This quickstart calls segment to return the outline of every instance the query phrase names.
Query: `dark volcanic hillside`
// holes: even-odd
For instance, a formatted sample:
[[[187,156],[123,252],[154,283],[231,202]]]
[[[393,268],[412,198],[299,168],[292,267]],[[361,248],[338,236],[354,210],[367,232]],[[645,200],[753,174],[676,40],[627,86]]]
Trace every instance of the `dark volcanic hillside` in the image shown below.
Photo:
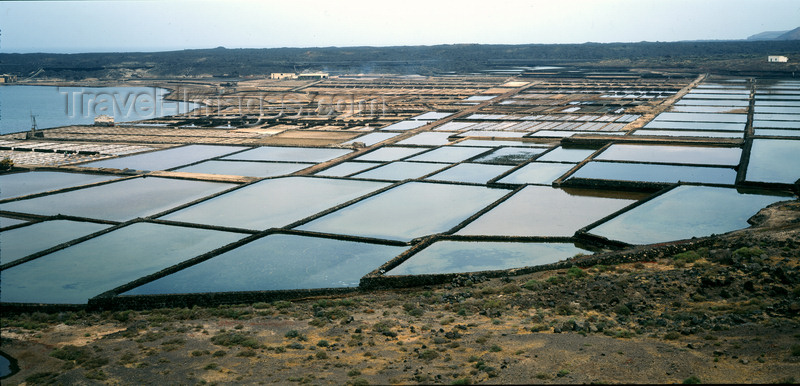
[[[778,53],[789,56],[800,56],[800,41],[780,41],[688,42],[661,43],[655,42],[601,44],[595,43],[564,45],[453,45],[382,47],[239,49],[222,48],[148,53],[16,54],[0,54],[0,72],[18,75],[21,81],[33,76],[35,80],[44,77],[71,80],[94,78],[116,79],[195,76],[208,75],[234,77],[309,69],[330,71],[414,74],[429,74],[447,72],[469,73],[505,66],[522,66],[544,64],[597,64],[607,66],[623,65],[656,68],[690,68],[705,71],[730,69],[759,70],[766,55]],[[797,71],[796,65],[791,65],[783,71]]]

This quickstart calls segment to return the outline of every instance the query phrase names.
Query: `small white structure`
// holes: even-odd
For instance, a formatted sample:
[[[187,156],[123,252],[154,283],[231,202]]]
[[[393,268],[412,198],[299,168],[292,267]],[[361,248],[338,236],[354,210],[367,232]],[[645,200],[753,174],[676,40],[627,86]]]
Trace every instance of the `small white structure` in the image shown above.
[[[271,73],[270,75],[270,79],[295,79],[297,78],[297,74],[293,73]]]
[[[771,55],[769,56],[768,57],[768,62],[773,63],[784,63],[788,62],[788,57],[784,56],[775,56]]]

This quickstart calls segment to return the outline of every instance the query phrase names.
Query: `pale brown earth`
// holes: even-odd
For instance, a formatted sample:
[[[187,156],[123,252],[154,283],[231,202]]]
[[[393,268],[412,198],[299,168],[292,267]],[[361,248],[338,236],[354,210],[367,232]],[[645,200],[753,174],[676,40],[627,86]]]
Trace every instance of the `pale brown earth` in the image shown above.
[[[710,247],[652,261],[544,272],[503,278],[459,277],[448,284],[429,287],[357,293],[341,298],[320,298],[203,308],[129,311],[2,314],[2,350],[18,359],[22,370],[2,384],[45,383],[78,384],[207,384],[299,383],[322,384],[583,383],[677,383],[697,381],[705,383],[792,383],[800,380],[800,202],[795,201],[767,208],[753,218],[756,227],[714,238]]]

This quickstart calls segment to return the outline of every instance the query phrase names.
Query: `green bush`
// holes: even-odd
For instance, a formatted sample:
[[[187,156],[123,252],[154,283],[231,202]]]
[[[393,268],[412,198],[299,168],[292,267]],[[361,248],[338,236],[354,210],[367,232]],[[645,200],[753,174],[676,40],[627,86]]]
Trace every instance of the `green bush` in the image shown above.
[[[683,384],[700,384],[702,383],[700,379],[696,376],[692,376],[688,378],[686,378],[683,382]]]
[[[433,350],[426,350],[419,353],[418,358],[424,360],[432,360],[438,358],[439,354],[437,351]]]
[[[572,279],[579,279],[584,277],[588,274],[582,269],[578,267],[572,267],[567,270],[567,276]]]
[[[262,347],[256,340],[243,334],[232,332],[228,333],[221,333],[216,335],[211,338],[211,343],[217,345],[229,347],[234,346],[238,346],[247,347],[255,349]]]
[[[526,289],[533,291],[541,289],[545,287],[545,283],[542,282],[538,280],[533,279],[528,281],[522,286]]]
[[[757,247],[747,248],[749,247],[743,247],[734,251],[733,254],[745,258],[749,258],[761,256],[764,252],[764,251]]]

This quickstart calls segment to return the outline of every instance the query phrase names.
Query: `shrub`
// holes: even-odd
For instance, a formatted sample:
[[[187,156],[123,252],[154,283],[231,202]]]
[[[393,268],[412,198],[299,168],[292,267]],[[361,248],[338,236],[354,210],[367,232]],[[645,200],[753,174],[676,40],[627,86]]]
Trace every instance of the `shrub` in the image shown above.
[[[4,157],[0,162],[0,171],[5,171],[10,170],[13,168],[14,164],[13,160],[12,160],[8,157]]]
[[[102,370],[98,369],[92,369],[94,370],[87,371],[84,375],[87,379],[100,380],[106,380],[108,377]]]
[[[238,346],[247,347],[256,349],[262,346],[254,339],[245,335],[238,333],[232,332],[230,333],[223,333],[215,335],[211,339],[211,343],[222,346],[230,347],[233,346]]]
[[[680,339],[680,334],[676,332],[673,331],[666,334],[665,334],[663,338],[666,340],[677,340],[679,337]]]
[[[490,347],[490,351],[493,352],[501,352],[502,350],[502,348],[498,345],[493,345]]]
[[[567,276],[572,279],[578,279],[587,276],[586,272],[580,268],[578,267],[572,267],[567,270]]]
[[[437,351],[433,350],[425,350],[418,355],[419,359],[428,360],[432,360],[438,358],[439,355]]]
[[[528,281],[522,286],[526,289],[532,291],[541,289],[545,287],[545,283],[542,282],[538,280],[533,279]]]
[[[749,247],[743,247],[733,251],[734,255],[737,255],[744,258],[750,258],[760,256],[765,253],[764,252],[764,251],[757,247],[747,248]]]
[[[619,315],[627,316],[631,314],[633,312],[627,306],[623,304],[620,304],[615,307],[614,312]]]
[[[700,379],[696,376],[692,376],[688,378],[686,378],[683,382],[683,384],[700,384],[702,383]]]

